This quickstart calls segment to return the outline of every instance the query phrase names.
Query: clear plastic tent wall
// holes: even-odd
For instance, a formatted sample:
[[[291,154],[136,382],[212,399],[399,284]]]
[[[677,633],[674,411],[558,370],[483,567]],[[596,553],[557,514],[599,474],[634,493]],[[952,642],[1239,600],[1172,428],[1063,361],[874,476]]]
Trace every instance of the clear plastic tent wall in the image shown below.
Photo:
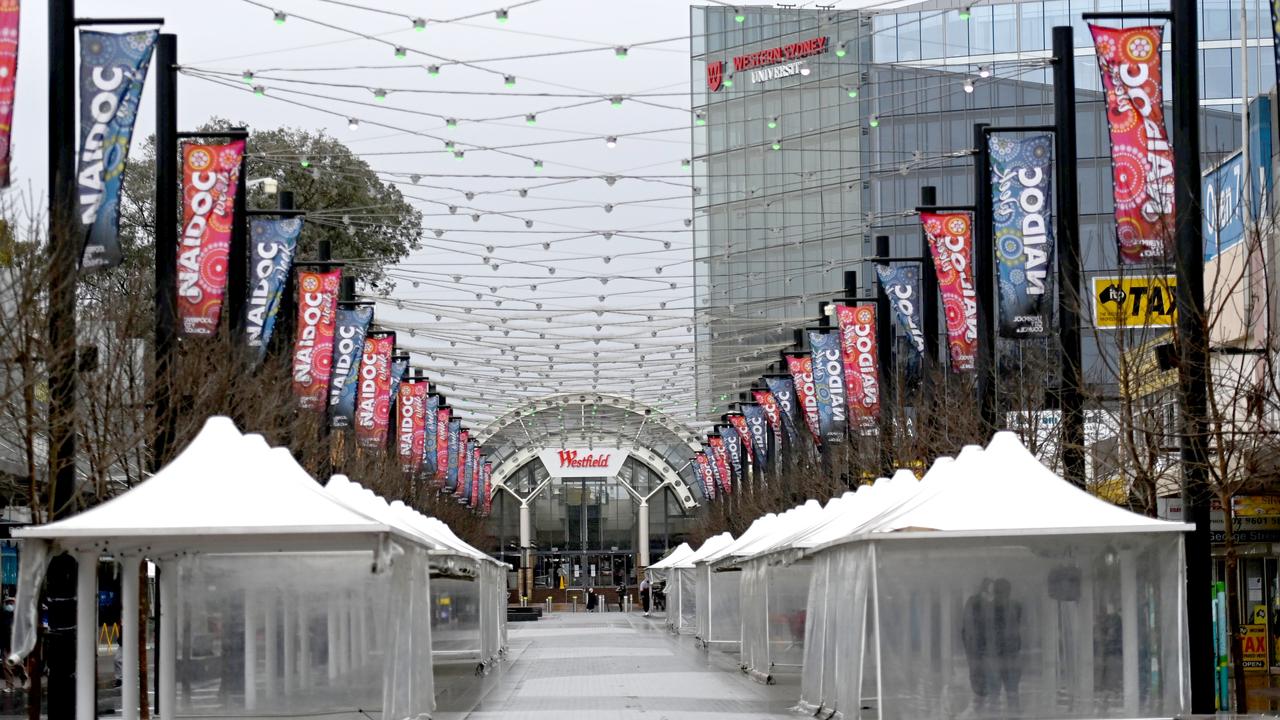
[[[723,649],[735,651],[739,649],[742,638],[740,608],[742,572],[736,570],[723,572],[715,572],[709,563],[702,562],[695,565],[698,603],[698,639],[708,646],[724,645]]]
[[[794,673],[799,671],[805,660],[806,623],[813,562],[807,560],[791,565],[769,565],[765,563],[747,563],[741,573],[741,667],[757,679],[767,682],[779,671]]]
[[[474,660],[483,659],[482,619],[488,608],[481,608],[485,595],[481,590],[481,584],[478,580],[437,577],[431,581],[432,627],[433,649],[435,657],[442,660],[457,659]]]
[[[676,603],[671,603],[669,594],[668,611],[669,615],[673,612],[673,608],[677,608],[673,629],[678,633],[696,632],[698,614],[697,605],[697,592],[695,568],[680,567],[671,569],[676,587]]]
[[[1182,537],[1175,533],[1042,536],[994,538],[893,538],[871,542],[873,613],[862,618],[878,618],[880,670],[877,702],[867,695],[838,704],[838,709],[874,705],[882,718],[950,718],[962,713],[975,717],[1123,718],[1173,716],[1186,710],[1184,602]]]
[[[429,712],[434,708],[427,553],[411,546],[396,555],[391,567],[373,571],[367,553],[276,553],[188,556],[169,568],[177,569],[176,597],[164,599],[177,611],[178,713],[193,716],[238,716],[246,713],[304,715],[382,708],[384,718],[401,718]]]

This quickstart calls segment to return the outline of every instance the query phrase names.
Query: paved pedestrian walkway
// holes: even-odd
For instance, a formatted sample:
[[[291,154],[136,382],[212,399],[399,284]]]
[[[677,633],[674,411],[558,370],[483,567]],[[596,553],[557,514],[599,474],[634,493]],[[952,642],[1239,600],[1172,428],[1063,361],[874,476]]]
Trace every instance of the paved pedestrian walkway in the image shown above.
[[[437,720],[570,720],[605,717],[623,720],[679,720],[683,718],[753,720],[795,719],[788,709],[797,702],[799,676],[782,676],[778,685],[766,686],[753,681],[738,670],[738,654],[698,648],[691,636],[672,636],[660,616],[645,617],[637,613],[555,613],[535,622],[510,624],[508,659],[482,679],[475,677],[473,666],[437,667]]]

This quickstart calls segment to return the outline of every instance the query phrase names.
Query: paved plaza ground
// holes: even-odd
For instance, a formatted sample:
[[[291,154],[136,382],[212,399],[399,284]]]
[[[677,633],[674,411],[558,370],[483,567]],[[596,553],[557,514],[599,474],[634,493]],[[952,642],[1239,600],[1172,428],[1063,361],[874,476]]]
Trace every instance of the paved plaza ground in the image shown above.
[[[509,624],[509,657],[484,678],[476,678],[473,666],[437,668],[438,709],[433,716],[436,720],[564,720],[607,718],[622,720],[677,720],[682,718],[756,720],[799,717],[788,710],[798,699],[799,675],[783,675],[773,687],[754,682],[738,670],[738,654],[698,648],[692,636],[673,636],[666,628],[662,617],[619,612],[598,614],[553,613],[536,622]]]

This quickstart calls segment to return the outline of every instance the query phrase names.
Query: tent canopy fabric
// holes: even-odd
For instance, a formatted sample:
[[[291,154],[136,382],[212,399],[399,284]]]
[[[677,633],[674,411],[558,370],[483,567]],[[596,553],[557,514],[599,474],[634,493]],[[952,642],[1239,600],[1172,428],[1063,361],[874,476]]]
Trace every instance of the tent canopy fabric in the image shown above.
[[[725,532],[707,539],[698,549],[681,559],[668,565],[673,568],[693,568],[694,564],[701,561],[707,556],[715,552],[733,542],[733,537],[731,533]]]
[[[693,552],[692,547],[687,543],[683,543],[672,550],[664,557],[649,566],[648,569],[664,569],[668,568],[674,563]]]
[[[260,435],[242,435],[228,417],[210,417],[194,440],[170,463],[152,477],[119,496],[69,518],[52,523],[14,530],[14,537],[53,540],[64,550],[117,550],[145,549],[152,553],[170,550],[232,551],[253,548],[279,550],[296,548],[318,550],[372,549],[379,538],[406,533],[334,499],[310,477],[285,448],[270,448]]]

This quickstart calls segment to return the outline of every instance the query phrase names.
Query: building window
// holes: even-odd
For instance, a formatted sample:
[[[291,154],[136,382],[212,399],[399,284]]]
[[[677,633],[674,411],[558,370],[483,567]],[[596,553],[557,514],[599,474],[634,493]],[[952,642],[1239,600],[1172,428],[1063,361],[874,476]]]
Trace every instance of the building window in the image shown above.
[[[876,63],[892,63],[897,61],[897,17],[893,15],[878,15],[873,18],[872,25],[872,61]]]

